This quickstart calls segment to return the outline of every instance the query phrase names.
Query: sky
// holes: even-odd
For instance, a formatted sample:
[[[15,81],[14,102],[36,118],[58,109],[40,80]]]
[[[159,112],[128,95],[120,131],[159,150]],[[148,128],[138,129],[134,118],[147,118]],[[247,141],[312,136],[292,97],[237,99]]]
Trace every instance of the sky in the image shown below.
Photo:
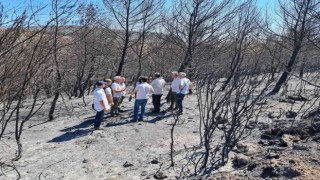
[[[13,10],[13,9],[17,10],[21,12],[32,2],[32,4],[40,4],[40,6],[41,6],[49,5],[50,7],[51,0],[0,0],[0,1],[5,8],[5,10],[7,13],[8,14],[12,14]],[[274,16],[277,3],[278,0],[256,0],[258,6],[265,14],[266,10],[268,11],[269,15]],[[83,0],[89,3],[90,2],[98,3],[102,5],[102,0]],[[47,15],[48,16],[45,11],[41,14],[40,14],[44,19]],[[167,1],[170,5],[170,2],[173,0],[167,0]]]

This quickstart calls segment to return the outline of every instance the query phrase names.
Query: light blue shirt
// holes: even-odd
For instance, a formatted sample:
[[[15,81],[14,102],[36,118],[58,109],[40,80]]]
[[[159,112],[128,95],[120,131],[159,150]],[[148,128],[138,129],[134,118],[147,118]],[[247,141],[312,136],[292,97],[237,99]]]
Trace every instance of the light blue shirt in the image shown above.
[[[185,78],[184,78],[180,80],[180,83],[182,83],[182,89],[178,92],[176,93],[179,94],[187,94],[187,92],[191,83],[189,79]]]

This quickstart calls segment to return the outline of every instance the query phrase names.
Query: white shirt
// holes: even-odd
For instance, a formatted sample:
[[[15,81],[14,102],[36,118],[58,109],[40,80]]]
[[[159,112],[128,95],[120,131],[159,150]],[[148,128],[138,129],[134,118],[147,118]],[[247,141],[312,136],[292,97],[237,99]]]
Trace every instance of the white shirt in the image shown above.
[[[148,95],[150,94],[152,89],[153,89],[152,86],[147,83],[142,83],[135,88],[136,92],[137,92],[136,97],[137,100],[148,99]]]
[[[99,112],[105,109],[103,107],[100,103],[100,101],[103,101],[105,105],[106,108],[109,109],[110,109],[110,107],[108,103],[108,101],[106,97],[106,95],[103,89],[99,88],[96,88],[94,92],[94,109]]]
[[[165,83],[164,79],[160,78],[156,78],[158,79],[153,80],[151,84],[150,84],[153,88],[154,89],[154,93],[153,94],[157,95],[161,95],[163,94],[163,90],[165,85]]]
[[[116,90],[117,91],[122,90],[121,85],[119,83],[115,82],[114,83],[113,82],[111,86],[112,90]],[[113,95],[113,97],[117,97],[118,98],[122,96],[122,92],[114,92]]]
[[[180,79],[180,84],[182,85],[182,89],[176,92],[179,94],[187,94],[187,92],[191,83],[191,81],[187,78],[182,78],[184,79]]]
[[[171,87],[173,92],[179,92],[180,90],[179,91],[180,79],[179,78],[175,78],[172,83]]]
[[[105,90],[106,95],[112,95],[111,88],[109,87],[108,86]]]

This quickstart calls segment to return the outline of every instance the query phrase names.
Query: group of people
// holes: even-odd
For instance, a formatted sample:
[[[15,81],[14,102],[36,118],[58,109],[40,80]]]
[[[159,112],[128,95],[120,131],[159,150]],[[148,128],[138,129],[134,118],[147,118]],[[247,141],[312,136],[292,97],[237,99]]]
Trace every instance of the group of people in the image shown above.
[[[106,79],[103,81],[99,81],[96,83],[96,87],[94,91],[94,98],[93,107],[96,112],[95,120],[94,125],[94,129],[99,130],[105,113],[110,111],[111,117],[117,116],[122,112],[120,107],[126,94],[126,87],[125,83],[126,81],[125,77],[117,76],[112,80],[110,79]],[[164,92],[164,88],[166,83],[160,73],[155,73],[154,75],[155,79],[150,79],[150,77],[145,76],[141,76],[136,84],[134,89],[130,95],[131,97],[135,98],[134,106],[133,111],[134,115],[131,122],[143,121],[144,119],[146,107],[148,100],[150,94],[152,94],[152,101],[154,108],[152,113],[159,113],[161,110],[161,98]],[[186,73],[182,72],[175,72],[177,71],[171,73],[173,80],[171,85],[171,89],[170,98],[171,104],[168,110],[177,110],[176,113],[181,114],[183,113],[183,102],[184,98],[188,91],[193,86],[190,80],[186,77]],[[139,115],[139,108],[141,111]]]

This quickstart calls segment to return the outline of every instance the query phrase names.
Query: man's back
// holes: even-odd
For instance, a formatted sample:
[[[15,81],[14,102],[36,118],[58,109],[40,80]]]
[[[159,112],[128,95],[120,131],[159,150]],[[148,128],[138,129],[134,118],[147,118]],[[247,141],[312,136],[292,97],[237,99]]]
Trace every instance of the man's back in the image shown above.
[[[136,94],[136,99],[148,99],[148,95],[150,94],[152,87],[152,86],[147,83],[142,83],[136,87],[137,95]]]
[[[179,78],[175,78],[172,83],[171,87],[173,92],[179,92],[179,88],[180,80]]]
[[[182,86],[182,90],[181,88],[180,91],[177,93],[186,94],[187,94],[187,92],[191,83],[191,81],[187,78],[184,78],[180,79],[180,82]]]
[[[158,78],[154,80],[151,84],[151,85],[153,88],[155,92],[153,93],[155,94],[159,94],[157,95],[163,94],[163,89],[165,85],[165,81],[161,78]]]

